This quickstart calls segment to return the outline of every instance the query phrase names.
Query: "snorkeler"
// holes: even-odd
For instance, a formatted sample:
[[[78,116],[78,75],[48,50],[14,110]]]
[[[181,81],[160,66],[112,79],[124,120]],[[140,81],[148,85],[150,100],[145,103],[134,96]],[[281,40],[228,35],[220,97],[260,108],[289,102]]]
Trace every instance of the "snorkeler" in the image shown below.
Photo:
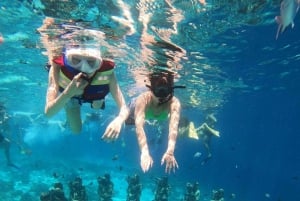
[[[54,41],[49,41],[48,34],[43,38],[44,46],[47,47],[49,60],[51,66],[49,72],[49,81],[45,109],[45,114],[50,117],[58,113],[63,108],[65,109],[67,121],[73,133],[80,133],[82,129],[81,110],[82,103],[90,103],[92,109],[104,109],[105,105],[104,100],[108,93],[111,93],[120,110],[118,115],[108,126],[103,134],[102,138],[106,140],[113,140],[117,139],[123,123],[128,115],[128,110],[122,93],[119,86],[114,72],[115,64],[113,61],[102,58],[100,48],[94,45],[98,43],[94,35],[89,35],[89,30],[82,32],[83,35],[79,35],[80,38],[73,39],[68,31],[68,40],[61,50],[63,51],[51,50],[50,45]],[[39,30],[43,36],[45,30],[54,22],[54,18],[46,18],[43,25]]]
[[[161,160],[162,165],[166,163],[165,171],[169,174],[172,170],[174,172],[178,165],[174,155],[175,146],[178,132],[178,126],[180,115],[181,105],[180,107],[180,102],[174,95],[174,88],[183,88],[183,86],[174,87],[174,73],[170,72],[165,72],[156,72],[152,73],[149,77],[150,81],[150,85],[146,85],[150,90],[140,94],[137,98],[133,99],[129,106],[130,108],[130,114],[126,122],[128,124],[134,124],[136,127],[136,133],[139,146],[141,152],[140,159],[140,164],[143,171],[146,172],[151,168],[153,164],[153,160],[149,152],[146,134],[144,130],[144,124],[146,119],[152,119],[165,120],[169,119],[169,124],[168,147]]]
[[[7,165],[13,167],[17,169],[19,169],[19,167],[14,164],[11,160],[10,153],[10,147],[11,143],[9,139],[5,137],[0,133],[0,148],[3,148],[4,150],[5,158],[6,156]]]
[[[0,135],[0,148],[2,148],[4,149],[4,153],[7,163],[8,166],[10,166],[14,167],[18,169],[20,167],[18,167],[13,163],[12,163],[10,155],[10,150],[11,140],[3,135],[3,134],[1,133],[6,132],[9,130],[9,125],[8,123],[9,117],[6,111],[6,109],[1,103],[0,106],[0,128],[1,126]]]
[[[2,148],[4,149],[4,153],[7,163],[7,165],[13,167],[17,169],[20,169],[20,167],[19,167],[12,162],[10,153],[11,147],[12,145],[16,145],[19,150],[21,154],[28,155],[30,155],[32,151],[24,146],[24,142],[23,144],[21,140],[15,140],[11,135],[11,127],[9,122],[12,118],[15,120],[14,118],[9,115],[6,111],[6,109],[0,102],[0,148]]]
[[[10,141],[0,133],[0,147],[4,149],[4,152],[7,162],[8,165],[13,164],[11,163],[10,154]]]
[[[179,125],[179,135],[182,136],[186,136],[190,138],[198,140],[202,140],[203,143],[207,152],[207,153],[206,157],[202,160],[201,164],[204,165],[212,156],[210,148],[210,143],[212,135],[213,136],[220,137],[220,133],[214,128],[217,121],[216,117],[212,114],[210,114],[206,116],[205,121],[202,125],[197,128],[195,128],[194,123],[190,121],[189,121],[185,118],[181,118]]]

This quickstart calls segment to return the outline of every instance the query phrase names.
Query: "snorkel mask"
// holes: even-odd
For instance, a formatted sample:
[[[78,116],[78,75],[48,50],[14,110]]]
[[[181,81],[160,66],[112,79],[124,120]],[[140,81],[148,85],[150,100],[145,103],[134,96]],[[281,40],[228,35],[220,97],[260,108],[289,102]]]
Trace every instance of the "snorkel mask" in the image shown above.
[[[169,96],[169,95],[173,95],[173,91],[172,87],[165,85],[162,86],[152,87],[152,91],[155,96],[159,98],[165,98]]]
[[[174,88],[185,88],[185,86],[174,86],[174,77],[173,73],[165,73],[162,72],[158,73],[154,73],[150,75],[150,79],[151,87],[150,85],[146,85],[152,92],[156,98],[157,97],[159,100],[159,104],[162,104],[167,102],[172,99],[172,98],[174,94]]]
[[[65,58],[65,63],[69,66],[75,69],[84,73],[89,74],[93,73],[100,68],[102,61],[101,53],[99,48],[85,47],[72,47],[70,48],[66,48],[64,54]]]

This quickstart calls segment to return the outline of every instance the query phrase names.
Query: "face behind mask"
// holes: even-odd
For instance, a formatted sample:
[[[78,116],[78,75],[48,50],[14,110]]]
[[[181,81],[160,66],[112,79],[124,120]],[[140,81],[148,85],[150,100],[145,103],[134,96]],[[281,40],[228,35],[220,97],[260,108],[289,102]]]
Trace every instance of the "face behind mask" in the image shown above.
[[[159,98],[163,98],[167,97],[171,94],[173,93],[172,87],[165,85],[161,86],[154,87],[153,86],[152,91],[155,96]]]
[[[174,74],[170,73],[154,73],[150,75],[150,81],[151,85],[146,85],[152,92],[154,95],[154,96],[158,98],[160,103],[161,104],[165,103],[172,99],[172,98],[174,94],[174,89],[177,88],[185,88],[185,86],[174,86]]]
[[[100,55],[100,50],[96,49],[88,48],[76,48],[72,49],[66,50],[65,55],[67,64],[75,69],[88,74],[94,73],[97,69],[98,70],[102,62],[101,53]]]

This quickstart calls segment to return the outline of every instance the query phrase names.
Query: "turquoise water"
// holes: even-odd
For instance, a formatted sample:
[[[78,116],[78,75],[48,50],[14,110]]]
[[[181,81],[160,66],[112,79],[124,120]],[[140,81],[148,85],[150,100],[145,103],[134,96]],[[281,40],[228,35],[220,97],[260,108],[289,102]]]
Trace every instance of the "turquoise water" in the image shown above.
[[[11,158],[20,169],[6,166],[5,156],[0,158],[0,200],[38,200],[41,193],[46,192],[57,182],[63,183],[65,195],[69,197],[69,182],[78,176],[82,178],[89,200],[98,200],[97,190],[98,186],[97,178],[109,172],[114,186],[113,200],[126,200],[128,184],[126,180],[127,176],[138,174],[142,185],[141,201],[154,200],[156,185],[156,178],[166,176],[160,162],[166,146],[168,122],[146,126],[146,131],[149,135],[150,147],[154,162],[152,169],[144,174],[139,165],[139,151],[133,127],[123,126],[119,140],[113,143],[106,143],[100,140],[105,128],[118,111],[111,95],[107,97],[105,111],[93,111],[89,105],[84,105],[82,116],[86,121],[81,135],[74,136],[65,125],[65,116],[63,111],[49,120],[43,115],[48,73],[44,68],[47,61],[37,28],[41,26],[45,15],[63,20],[74,19],[88,22],[89,28],[102,31],[105,35],[102,46],[104,56],[114,59],[117,65],[116,73],[127,102],[145,89],[144,85],[145,73],[155,65],[164,68],[167,64],[178,73],[175,84],[186,85],[187,89],[179,89],[174,92],[182,104],[182,116],[194,121],[197,127],[203,123],[207,114],[214,113],[217,119],[216,129],[220,131],[221,138],[211,138],[212,157],[205,165],[201,164],[206,154],[203,142],[185,138],[178,139],[175,154],[179,167],[176,173],[168,175],[170,188],[169,200],[183,200],[187,182],[198,182],[201,193],[200,201],[212,200],[212,190],[224,189],[224,199],[242,201],[286,201],[300,201],[299,188],[300,164],[298,116],[300,112],[299,73],[300,22],[299,13],[296,17],[294,28],[289,27],[275,40],[277,25],[273,18],[280,13],[280,1],[208,1],[205,6],[195,0],[179,1],[86,1],[4,0],[0,2],[0,32],[5,40],[0,45],[0,103],[4,105],[9,116],[9,125],[12,138],[16,143],[11,144]],[[96,114],[96,118],[86,120],[86,114]],[[162,135],[161,140],[157,140],[157,134]],[[21,152],[17,143],[23,147]]]

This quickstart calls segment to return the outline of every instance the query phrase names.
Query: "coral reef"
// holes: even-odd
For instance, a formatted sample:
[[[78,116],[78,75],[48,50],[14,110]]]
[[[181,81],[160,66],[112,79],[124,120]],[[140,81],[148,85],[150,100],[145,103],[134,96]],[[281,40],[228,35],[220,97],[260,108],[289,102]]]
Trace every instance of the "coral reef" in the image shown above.
[[[220,188],[219,190],[213,190],[212,192],[212,196],[211,201],[224,201],[224,189]]]
[[[45,192],[41,193],[40,197],[40,201],[67,201],[67,197],[66,199],[63,189],[63,185],[60,183],[55,183],[53,189],[52,188],[49,192]]]
[[[82,184],[82,179],[80,177],[76,177],[74,180],[69,183],[70,193],[70,200],[73,201],[87,201],[88,199],[85,187]]]
[[[112,201],[113,191],[114,184],[112,182],[108,173],[107,172],[104,176],[100,177],[98,177],[98,184],[99,184],[98,188],[98,192],[99,200],[102,201]]]
[[[164,177],[160,178],[156,178],[156,181],[157,185],[155,193],[155,197],[153,201],[168,201],[168,199],[170,187],[168,183],[168,177]]]
[[[140,201],[140,198],[142,189],[142,185],[140,184],[140,180],[138,175],[136,174],[130,177],[129,175],[126,180],[127,180],[128,184],[127,193],[127,201]]]
[[[189,183],[187,183],[186,186],[186,190],[183,201],[199,201],[200,199],[200,194],[199,183],[197,182],[193,183],[195,184]]]

